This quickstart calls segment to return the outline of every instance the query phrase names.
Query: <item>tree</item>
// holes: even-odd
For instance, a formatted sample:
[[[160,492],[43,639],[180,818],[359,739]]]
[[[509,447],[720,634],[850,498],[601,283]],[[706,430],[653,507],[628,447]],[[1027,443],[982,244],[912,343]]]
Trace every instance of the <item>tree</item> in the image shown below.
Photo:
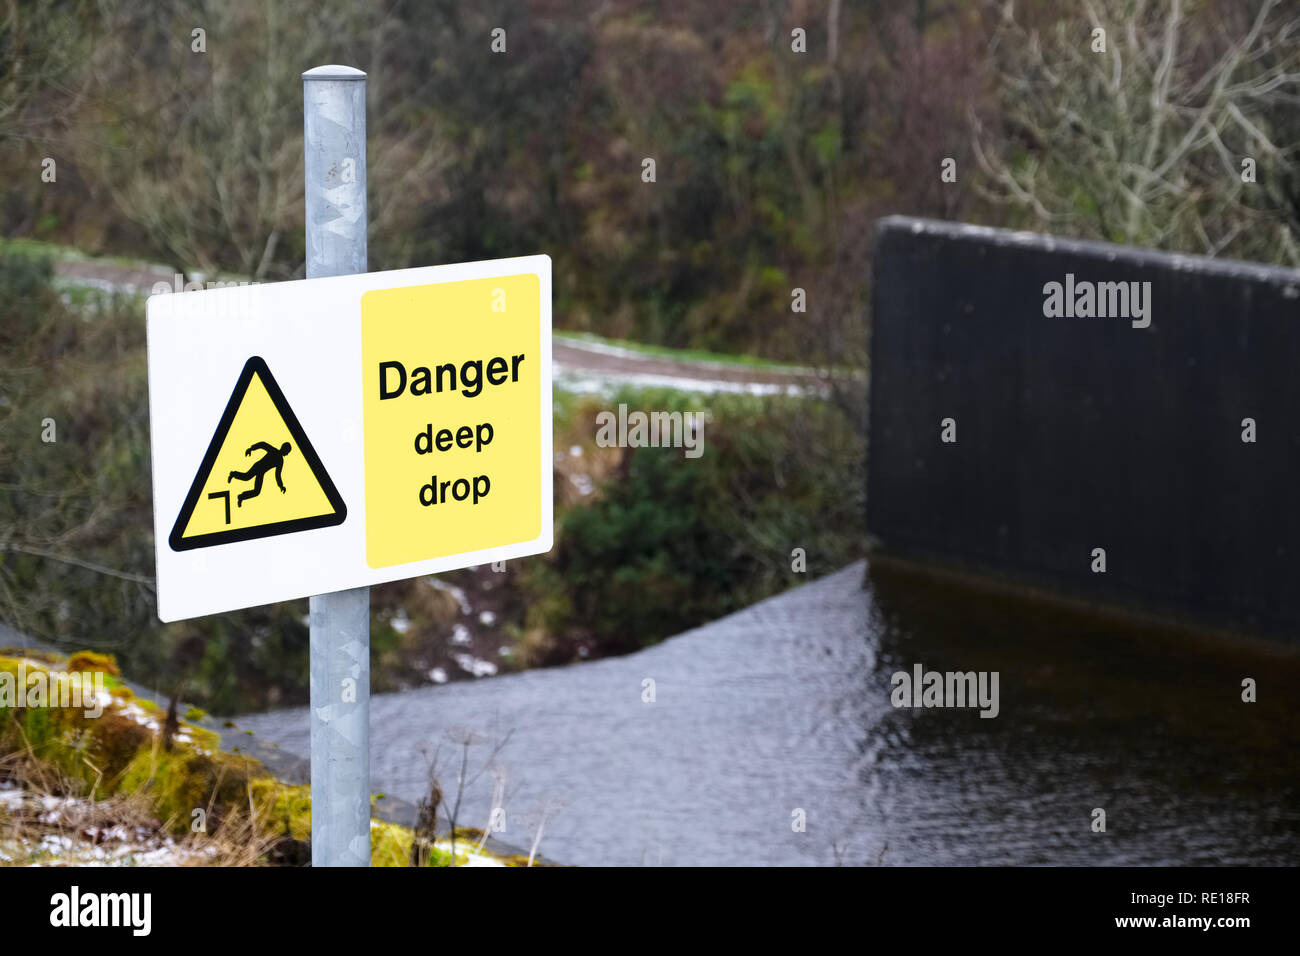
[[[31,138],[55,123],[59,114],[75,109],[84,97],[88,81],[71,68],[86,57],[92,34],[81,28],[90,13],[91,4],[82,0],[8,0],[0,11],[0,141]]]
[[[1079,10],[1041,28],[1021,22],[1013,2],[1005,3],[989,50],[1000,71],[1001,122],[997,129],[973,118],[973,148],[984,177],[978,185],[986,197],[1017,209],[1032,226],[1123,243],[1300,265],[1300,221],[1296,179],[1300,148],[1297,123],[1283,119],[1300,105],[1300,19],[1294,6],[1275,0],[1227,5],[1189,0],[1085,0]],[[1243,181],[1245,159],[1253,160],[1256,182]]]
[[[100,28],[107,40],[98,46],[93,70],[103,95],[87,123],[99,146],[83,155],[120,212],[184,267],[212,274],[226,267],[256,279],[296,275],[303,259],[303,213],[302,70],[334,61],[361,63],[369,72],[368,168],[371,187],[370,230],[383,234],[401,234],[417,209],[438,189],[438,173],[448,165],[452,147],[426,115],[424,124],[411,123],[404,106],[413,96],[410,69],[391,77],[386,60],[399,56],[409,24],[401,2],[372,16],[369,9],[337,0],[284,0],[271,4],[221,3],[197,13],[186,4],[164,2],[144,8],[128,3],[105,3]],[[196,50],[195,29],[203,29],[203,50]]]

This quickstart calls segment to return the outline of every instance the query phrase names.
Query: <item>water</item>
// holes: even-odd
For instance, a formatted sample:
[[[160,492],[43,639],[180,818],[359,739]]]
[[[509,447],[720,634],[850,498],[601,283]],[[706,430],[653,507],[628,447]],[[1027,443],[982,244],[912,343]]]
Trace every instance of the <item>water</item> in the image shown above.
[[[471,729],[470,773],[484,764],[493,740],[511,732],[497,760],[507,770],[505,841],[527,849],[544,818],[541,852],[555,861],[585,865],[804,864],[1296,864],[1300,853],[1300,655],[1287,649],[1206,639],[965,591],[894,572],[873,571],[864,589],[864,565],[858,564],[714,623],[628,657],[378,696],[371,701],[373,788],[415,802],[427,790],[429,761],[438,758],[443,791],[453,791],[460,748],[448,737]],[[998,670],[1001,714],[982,720],[976,710],[893,708],[889,675],[917,663],[934,670]],[[307,713],[300,709],[240,718],[239,725],[293,753],[308,753]],[[482,827],[489,817],[494,780],[485,772],[467,790],[461,822]],[[1259,681],[1259,703],[1240,702],[1242,677]],[[1106,833],[1092,833],[1092,810],[1106,811]],[[654,680],[655,703],[643,702],[644,680]],[[791,828],[797,809],[806,815],[806,833]]]

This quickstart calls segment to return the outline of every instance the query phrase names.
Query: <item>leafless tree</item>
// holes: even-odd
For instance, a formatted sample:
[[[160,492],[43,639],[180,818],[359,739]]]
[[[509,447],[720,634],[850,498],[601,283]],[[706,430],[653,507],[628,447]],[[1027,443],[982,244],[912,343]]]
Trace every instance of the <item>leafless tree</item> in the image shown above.
[[[459,727],[448,729],[444,740],[458,750],[452,757],[456,767],[456,786],[449,798],[439,782],[444,766],[444,754],[441,742],[429,762],[430,791],[437,794],[437,800],[426,801],[432,804],[427,812],[421,804],[422,815],[435,815],[440,803],[448,829],[451,852],[454,860],[456,850],[457,828],[465,792],[474,786],[484,773],[490,771],[496,780],[493,807],[503,805],[505,800],[504,773],[498,759],[513,735],[513,729],[500,735],[485,735],[470,728]],[[487,755],[475,766],[471,759],[471,748],[480,744],[487,744]],[[424,829],[432,841],[432,826],[429,820]]]
[[[339,59],[338,38],[344,37],[370,76],[369,158],[370,230],[400,236],[415,211],[440,188],[439,174],[450,165],[453,146],[440,130],[406,124],[397,112],[401,102],[384,102],[387,44],[406,27],[400,14],[331,0],[285,0],[272,4],[218,4],[207,7],[198,20],[188,6],[162,0],[146,8],[119,2],[102,4],[104,42],[96,46],[93,70],[98,88],[109,92],[86,123],[85,135],[101,137],[97,149],[81,153],[123,216],[139,225],[187,269],[211,274],[235,272],[257,279],[295,274],[280,245],[303,233],[302,69]],[[191,28],[205,29],[206,51],[195,51]],[[137,58],[122,45],[136,42],[152,52]],[[310,19],[314,28],[303,32],[298,26]]]
[[[1000,71],[1001,129],[995,129],[972,116],[974,153],[984,176],[977,184],[987,198],[1022,209],[1032,225],[1086,237],[1192,252],[1300,264],[1300,197],[1296,180],[1300,151],[1300,125],[1293,119],[1300,104],[1300,16],[1295,5],[1273,0],[1228,4],[1190,0],[1086,0],[1061,18],[1044,25],[1026,23],[1013,0],[1001,1],[990,52]]]
[[[85,2],[59,2],[55,0],[8,0],[0,6],[0,142],[9,139],[27,139],[44,135],[62,114],[75,110],[84,99],[90,79],[71,67],[85,57],[92,36],[78,28],[92,5]]]
[[[494,784],[492,801],[489,809],[488,820],[482,831],[482,837],[477,846],[477,851],[481,853],[494,826],[498,812],[504,813],[506,798],[506,787],[507,777],[503,767],[498,766],[493,769]]]
[[[534,863],[548,821],[567,805],[567,801],[560,797],[550,797],[544,800],[540,811],[536,818],[537,822],[534,839],[531,845],[527,866],[531,867]]]

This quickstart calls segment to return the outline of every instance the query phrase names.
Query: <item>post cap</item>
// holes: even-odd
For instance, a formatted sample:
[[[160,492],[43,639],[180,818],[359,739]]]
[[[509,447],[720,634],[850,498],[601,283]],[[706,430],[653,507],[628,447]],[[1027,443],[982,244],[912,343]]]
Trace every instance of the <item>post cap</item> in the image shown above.
[[[302,73],[303,80],[364,80],[367,75],[364,71],[347,66],[331,64],[319,66]]]

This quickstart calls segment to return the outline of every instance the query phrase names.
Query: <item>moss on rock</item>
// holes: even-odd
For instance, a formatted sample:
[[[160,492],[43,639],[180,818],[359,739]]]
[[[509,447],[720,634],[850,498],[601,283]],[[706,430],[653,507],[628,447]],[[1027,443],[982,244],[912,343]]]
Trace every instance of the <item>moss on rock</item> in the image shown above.
[[[214,836],[227,826],[267,847],[260,861],[302,863],[311,833],[311,788],[278,781],[256,758],[221,751],[219,734],[189,722],[195,715],[192,709],[166,749],[161,736],[166,714],[153,702],[136,698],[116,680],[116,664],[111,656],[79,651],[63,662],[30,656],[0,656],[0,671],[15,675],[44,673],[44,680],[91,671],[104,672],[108,699],[97,700],[104,707],[97,716],[88,716],[89,707],[9,706],[0,701],[0,758],[25,754],[56,770],[72,794],[100,800],[119,795],[143,795],[165,830],[179,837],[193,834],[195,819],[203,819],[202,832]],[[414,834],[410,828],[380,820],[371,820],[371,861],[373,866],[408,866]],[[428,866],[452,866],[452,854],[440,846],[428,847]],[[456,866],[468,862],[466,854],[456,854]],[[460,830],[457,837],[465,842],[472,831]],[[15,703],[27,703],[22,687]]]

